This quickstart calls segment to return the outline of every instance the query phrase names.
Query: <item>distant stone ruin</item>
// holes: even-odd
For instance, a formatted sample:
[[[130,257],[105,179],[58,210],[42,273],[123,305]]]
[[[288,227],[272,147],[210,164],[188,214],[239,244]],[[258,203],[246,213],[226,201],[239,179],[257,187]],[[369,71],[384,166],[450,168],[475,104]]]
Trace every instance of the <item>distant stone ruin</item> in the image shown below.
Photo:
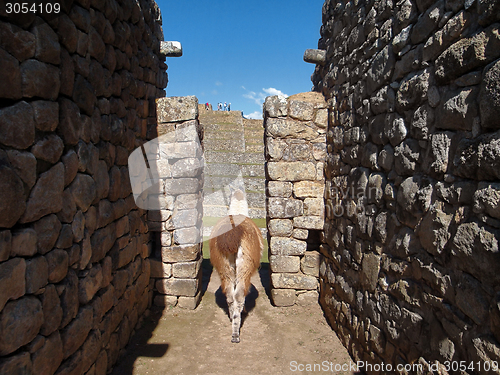
[[[317,303],[355,360],[364,362],[367,374],[500,374],[495,362],[500,362],[500,85],[500,3],[495,0],[413,0],[325,1],[318,49],[306,51],[305,60],[316,64],[313,76],[314,92],[266,99],[264,124],[242,118],[240,112],[219,112],[228,122],[213,122],[209,111],[193,97],[164,99],[167,80],[165,57],[182,55],[180,43],[163,44],[162,20],[157,4],[151,0],[79,0],[64,4],[58,17],[0,13],[0,357],[0,374],[28,373],[104,375],[112,369],[146,310],[153,304],[196,308],[200,295],[202,235],[198,208],[215,217],[227,214],[220,188],[240,175],[246,185],[251,217],[267,217],[272,297],[275,306]],[[129,156],[170,129],[180,129],[193,124],[203,145],[209,172],[186,171],[187,163],[202,163],[198,149],[192,158],[181,152],[194,134],[179,139],[170,177],[189,179],[191,190],[179,189],[173,180],[164,179],[156,197],[163,205],[161,210],[148,210],[136,201],[130,179],[143,173],[129,170]],[[200,185],[212,189],[213,199],[201,203]],[[162,106],[176,110],[177,115],[167,119]],[[177,227],[180,215],[187,220]]]

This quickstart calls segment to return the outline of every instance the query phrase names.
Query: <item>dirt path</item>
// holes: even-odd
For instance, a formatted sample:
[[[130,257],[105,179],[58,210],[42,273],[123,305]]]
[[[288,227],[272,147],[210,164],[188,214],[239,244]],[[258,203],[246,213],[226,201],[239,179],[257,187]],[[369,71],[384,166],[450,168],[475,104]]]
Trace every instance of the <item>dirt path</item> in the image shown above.
[[[326,322],[319,305],[304,307],[299,306],[280,308],[271,305],[261,280],[267,281],[267,270],[262,270],[252,278],[253,287],[247,299],[248,314],[244,319],[241,330],[241,343],[235,344],[231,343],[231,325],[227,313],[227,304],[219,288],[220,282],[216,272],[206,276],[205,285],[205,292],[198,308],[192,311],[174,308],[153,312],[146,318],[142,327],[131,340],[126,352],[112,374],[116,375],[171,374],[175,375],[214,374],[329,374],[337,374],[350,375],[355,373],[348,371],[335,371],[335,364],[349,364],[351,360],[347,352]],[[333,364],[333,371],[322,369],[318,371],[299,371],[299,364],[320,365],[324,363]]]

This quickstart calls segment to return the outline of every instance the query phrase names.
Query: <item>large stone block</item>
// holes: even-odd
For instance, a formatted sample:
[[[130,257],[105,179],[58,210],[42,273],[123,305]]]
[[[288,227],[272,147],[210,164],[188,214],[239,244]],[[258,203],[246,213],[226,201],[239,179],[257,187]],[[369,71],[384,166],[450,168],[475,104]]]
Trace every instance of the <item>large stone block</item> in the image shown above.
[[[316,290],[318,285],[318,279],[312,276],[299,274],[279,273],[275,273],[271,275],[271,279],[273,288],[284,289],[310,290]]]
[[[459,143],[455,155],[454,162],[454,173],[460,177],[469,178],[476,180],[484,180],[491,181],[500,179],[500,131],[495,133],[484,134],[471,140],[467,139],[462,139]]]
[[[33,367],[30,355],[28,352],[20,352],[22,353],[3,359],[0,363],[0,373],[5,374],[33,374]]]
[[[290,182],[278,181],[268,181],[267,191],[269,196],[272,197],[282,197],[287,198],[291,197],[293,186],[294,185]]]
[[[9,259],[11,252],[12,242],[12,236],[10,231],[8,230],[2,230],[4,231],[0,231],[0,262],[2,262]]]
[[[307,242],[290,238],[282,237],[271,237],[270,248],[271,254],[276,255],[304,255],[306,251],[307,247]]]
[[[62,198],[62,194],[64,187],[64,165],[60,162],[46,172],[42,173],[34,187],[31,191],[29,199],[28,199],[26,211],[20,221],[23,223],[34,221],[48,214],[55,213],[61,210],[63,205]]]
[[[36,292],[47,284],[48,280],[48,265],[47,260],[42,256],[27,259],[26,264],[26,293],[31,294]]]
[[[178,278],[193,278],[191,279],[197,278],[201,265],[202,257],[196,261],[190,262],[180,262],[172,264],[172,273],[173,277]]]
[[[269,117],[286,117],[288,113],[288,102],[286,98],[282,96],[274,95],[276,96],[270,96],[265,99],[264,108],[264,112],[266,112]]]
[[[296,198],[310,198],[323,197],[324,189],[324,183],[320,182],[306,181],[301,181],[293,183],[293,192]]]
[[[455,130],[472,130],[473,122],[478,113],[476,97],[477,99],[478,89],[468,87],[452,91],[448,91],[445,95],[437,109],[436,115],[436,120],[435,124],[437,128]]]
[[[316,167],[315,163],[309,162],[303,162],[297,161],[293,162],[267,162],[267,170],[270,180],[289,181],[316,180],[317,175],[316,171]]]
[[[436,80],[441,84],[445,84],[458,77],[481,66],[489,63],[496,59],[500,54],[500,35],[498,31],[498,24],[494,24],[486,29],[470,37],[461,39],[445,50],[436,60],[435,65],[436,67],[435,72]]]
[[[24,101],[22,101],[9,107],[2,108],[0,111],[0,143],[12,147],[19,149],[25,149],[32,145],[35,139],[35,129],[34,112],[32,106]]]
[[[198,99],[194,96],[187,96],[185,97],[178,97],[160,98],[156,100],[158,123],[176,122],[192,120],[198,118]]]
[[[500,80],[500,60],[498,60],[485,69],[478,99],[481,119],[481,125],[486,128],[491,128],[496,129],[500,127],[500,90],[498,83]]]
[[[273,219],[268,222],[268,226],[269,234],[272,236],[278,236],[285,237],[290,236],[293,230],[292,220],[282,219]]]
[[[56,100],[58,96],[60,87],[60,73],[58,68],[50,64],[47,64],[34,59],[30,59],[23,62],[20,67],[21,71],[22,88],[23,96],[28,98],[37,97],[44,99]]]
[[[14,171],[14,170],[4,165],[0,165],[0,189],[2,192],[2,198],[0,201],[0,226],[8,228],[12,227],[24,213],[26,208],[24,193],[23,182]]]
[[[367,73],[367,89],[368,93],[371,93],[382,86],[386,80],[390,78],[395,62],[395,57],[392,49],[392,45],[388,45],[378,53],[374,58]]]
[[[44,345],[34,353],[32,358],[33,364],[33,368],[38,372],[42,374],[53,374],[57,370],[63,359],[63,348],[61,338],[58,331],[53,333],[53,334],[46,338]]]
[[[62,319],[63,311],[61,306],[61,302],[56,290],[55,286],[53,284],[49,284],[45,289],[44,293],[41,294],[40,297],[42,304],[42,308],[44,316],[44,320],[40,330],[40,333],[45,336],[47,336],[54,332],[58,328],[60,324]]]
[[[198,279],[182,279],[171,278],[167,279],[161,279],[156,282],[156,287],[159,292],[163,294],[179,296],[193,297],[197,295],[198,290],[198,286],[199,282]]]
[[[269,261],[271,272],[277,272],[294,273],[299,272],[300,268],[300,258],[297,256],[290,256],[272,255],[269,257]]]
[[[163,262],[159,259],[150,258],[151,273],[150,273],[152,278],[169,278],[172,274],[172,264]]]
[[[86,304],[91,301],[94,296],[101,287],[103,279],[102,267],[98,264],[92,267],[88,272],[87,275],[79,280],[79,302],[82,304]]]
[[[324,226],[324,218],[321,216],[303,216],[299,217],[295,217],[293,220],[293,225],[295,228],[308,229],[322,230]]]
[[[456,288],[456,301],[458,308],[478,325],[482,324],[488,316],[488,298],[482,290],[480,283],[474,278],[466,274],[463,274]]]
[[[61,333],[61,337],[63,345],[63,358],[67,358],[77,350],[85,341],[92,327],[93,319],[93,308],[90,306],[86,306],[81,308],[77,316]]]
[[[201,292],[199,291],[194,297],[180,296],[179,295],[178,300],[177,307],[193,310],[196,308],[199,303],[201,299]]]
[[[377,286],[379,271],[380,273],[380,256],[371,253],[363,255],[362,266],[362,284],[368,291],[373,292]]]
[[[317,304],[319,299],[319,293],[316,291],[306,291],[308,292],[299,293],[297,296],[297,304],[301,306],[308,306]]]
[[[14,57],[2,48],[0,48],[0,62],[4,68],[0,73],[0,78],[3,83],[2,87],[0,89],[0,95],[4,98],[14,99],[18,99],[22,97],[21,88],[21,75],[19,65],[19,61]]]
[[[25,294],[26,280],[26,261],[22,258],[14,258],[0,264],[0,311],[2,310],[9,299],[17,299]]]
[[[164,189],[166,195],[194,194],[198,193],[201,189],[202,185],[202,179],[194,178],[180,178],[178,179],[171,179],[165,180]]]
[[[200,235],[200,231],[198,228],[194,227],[189,227],[191,228],[185,228],[177,229],[173,231],[173,236],[175,244],[181,245],[198,243],[201,240]]]
[[[270,218],[292,218],[303,214],[303,202],[300,200],[289,198],[268,198],[268,214]]]
[[[44,318],[40,301],[35,297],[24,297],[6,304],[0,315],[0,331],[3,333],[0,336],[0,355],[4,356],[13,352],[19,348],[31,342],[37,335],[43,323]]]
[[[37,234],[35,230],[31,228],[25,228],[12,234],[12,239],[11,256],[32,256],[36,254]]]
[[[292,138],[299,139],[312,140],[318,137],[319,133],[307,124],[309,123],[296,120],[288,119],[267,118],[266,123],[266,136],[272,136],[276,138]]]
[[[60,249],[56,248],[45,255],[47,261],[48,267],[48,278],[49,282],[54,283],[60,282],[66,275],[68,271],[69,263],[69,256],[67,251]]]
[[[489,183],[481,182],[478,184],[478,188],[474,194],[474,212],[477,213],[485,212],[492,217],[500,219],[500,183]]]
[[[300,266],[301,270],[304,274],[319,277],[319,271],[321,258],[321,254],[316,251],[306,251],[305,256],[301,259]]]
[[[288,115],[293,118],[303,121],[310,121],[313,119],[314,111],[314,104],[310,103],[299,100],[294,100],[290,98],[289,101],[289,106]]]
[[[201,251],[201,244],[195,244],[193,245],[183,245],[168,247],[163,247],[161,252],[162,256],[162,261],[166,263],[173,263],[178,262],[193,261],[197,259],[198,255]]]

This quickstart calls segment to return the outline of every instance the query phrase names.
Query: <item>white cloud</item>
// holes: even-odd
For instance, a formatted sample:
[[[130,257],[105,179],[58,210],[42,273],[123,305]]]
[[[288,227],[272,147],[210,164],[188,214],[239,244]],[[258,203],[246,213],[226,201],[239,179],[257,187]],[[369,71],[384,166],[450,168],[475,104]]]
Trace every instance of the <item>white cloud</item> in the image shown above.
[[[247,115],[244,115],[245,118],[250,119],[262,119],[262,111],[256,111]]]
[[[273,96],[276,95],[281,96],[288,97],[288,95],[282,92],[283,91],[270,87],[272,88],[263,89],[263,91],[269,95]]]
[[[222,86],[223,85],[220,81],[216,81],[215,84],[217,86]]]
[[[253,101],[258,105],[262,106],[267,96],[272,96],[277,95],[287,97],[288,95],[284,93],[280,90],[275,88],[269,87],[271,88],[263,88],[261,92],[257,93],[253,91],[248,91],[243,85],[242,88],[248,92],[242,96]]]

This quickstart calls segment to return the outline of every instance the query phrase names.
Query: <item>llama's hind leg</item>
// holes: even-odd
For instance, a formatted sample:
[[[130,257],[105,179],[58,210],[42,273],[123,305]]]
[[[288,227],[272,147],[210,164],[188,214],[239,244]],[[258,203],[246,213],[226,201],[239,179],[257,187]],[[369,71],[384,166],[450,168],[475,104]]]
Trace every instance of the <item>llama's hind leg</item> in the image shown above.
[[[240,282],[237,285],[234,291],[234,298],[232,316],[232,343],[239,343],[240,341],[241,314],[242,310],[243,310],[245,301],[244,284]]]

